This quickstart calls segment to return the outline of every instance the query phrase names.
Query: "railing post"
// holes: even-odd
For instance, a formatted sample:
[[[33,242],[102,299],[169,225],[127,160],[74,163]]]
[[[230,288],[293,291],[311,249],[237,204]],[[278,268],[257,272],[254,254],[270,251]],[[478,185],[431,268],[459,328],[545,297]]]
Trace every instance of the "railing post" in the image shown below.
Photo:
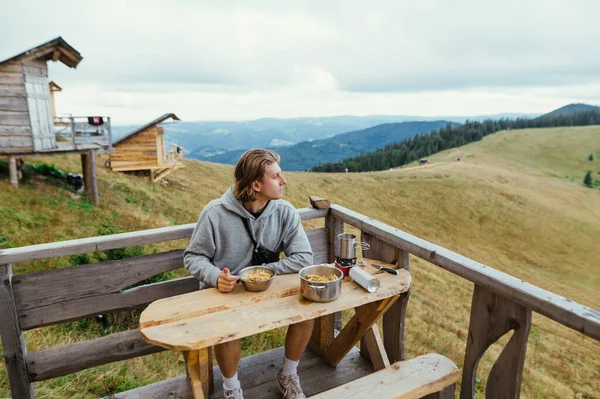
[[[486,398],[490,399],[503,398],[518,399],[520,395],[520,388],[532,312],[531,310],[506,298],[500,296],[479,285],[475,285],[473,296],[467,345],[464,363],[460,399],[471,399],[475,397],[475,380],[478,364],[482,356],[489,347],[510,330],[515,330],[513,335],[501,353],[491,370],[488,379],[486,389]]]
[[[398,361],[404,360],[404,334],[405,328],[407,307],[410,294],[410,287],[407,292],[402,294],[396,302],[383,316],[383,336],[384,346],[390,362],[391,363]],[[382,261],[396,265],[397,268],[409,270],[409,253],[383,241],[366,232],[361,232],[361,242],[365,242],[370,245],[370,249],[363,254],[366,258]],[[361,354],[368,358],[368,352],[363,350],[363,343],[361,340]]]
[[[342,327],[342,312],[336,312],[336,313],[316,319],[311,339],[308,346],[316,353],[323,353],[324,349],[332,342],[335,330],[341,331]],[[338,234],[343,233],[344,223],[332,216],[330,211],[325,218],[325,227],[327,231],[328,243],[328,262],[332,264],[335,260],[335,244]]]
[[[14,295],[12,285],[12,267],[9,265],[0,265],[0,335],[2,339],[3,349],[11,390],[12,398],[29,399],[35,398],[33,386],[28,377],[27,362],[27,353],[23,333],[19,325]]]

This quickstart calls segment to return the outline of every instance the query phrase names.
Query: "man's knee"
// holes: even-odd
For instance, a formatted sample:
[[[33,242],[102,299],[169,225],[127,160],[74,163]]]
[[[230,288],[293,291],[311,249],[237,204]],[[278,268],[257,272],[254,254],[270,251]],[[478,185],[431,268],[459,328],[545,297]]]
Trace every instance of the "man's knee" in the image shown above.
[[[235,340],[215,345],[215,350],[223,353],[227,353],[237,351],[239,351],[241,346],[240,344],[240,340],[238,339],[239,340]]]

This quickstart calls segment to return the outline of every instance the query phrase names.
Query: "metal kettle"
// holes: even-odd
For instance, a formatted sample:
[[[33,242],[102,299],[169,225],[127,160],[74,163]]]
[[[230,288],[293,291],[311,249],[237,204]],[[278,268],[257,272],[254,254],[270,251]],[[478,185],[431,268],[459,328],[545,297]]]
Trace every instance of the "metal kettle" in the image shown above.
[[[362,242],[356,242],[356,235],[352,234],[346,234],[342,233],[337,235],[336,252],[336,257],[343,259],[356,259],[356,249],[359,248],[364,251],[370,248],[369,244]]]

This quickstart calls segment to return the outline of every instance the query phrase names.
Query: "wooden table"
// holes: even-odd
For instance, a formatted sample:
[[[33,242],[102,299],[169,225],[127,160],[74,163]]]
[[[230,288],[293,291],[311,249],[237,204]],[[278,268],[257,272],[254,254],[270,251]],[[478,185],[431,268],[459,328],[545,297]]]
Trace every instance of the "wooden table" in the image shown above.
[[[335,366],[365,334],[372,337],[374,324],[410,286],[411,278],[408,271],[400,269],[398,275],[393,275],[366,265],[365,270],[375,275],[381,282],[380,288],[371,294],[347,277],[343,280],[341,295],[336,301],[324,303],[306,301],[300,294],[300,276],[293,274],[276,276],[270,288],[262,292],[248,292],[239,283],[231,293],[224,294],[212,288],[154,301],[140,316],[140,331],[144,339],[149,343],[169,349],[182,351],[186,361],[188,375],[195,399],[208,398],[209,386],[212,381],[211,346],[303,321],[333,314],[346,309],[355,308],[355,314],[335,339],[321,343],[319,350],[321,356],[326,363]],[[387,360],[382,344],[369,346],[369,356]],[[367,260],[373,263],[393,267],[382,262]]]

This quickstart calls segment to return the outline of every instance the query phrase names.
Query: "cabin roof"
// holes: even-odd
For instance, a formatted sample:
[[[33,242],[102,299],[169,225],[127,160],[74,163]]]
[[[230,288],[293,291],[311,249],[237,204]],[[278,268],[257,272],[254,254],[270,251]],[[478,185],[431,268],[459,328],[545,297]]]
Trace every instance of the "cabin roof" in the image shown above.
[[[158,118],[142,126],[113,143],[114,146],[132,137],[146,129],[154,125],[156,125],[166,120],[167,119],[172,118],[173,120],[180,121],[180,119],[173,113],[166,113]]]
[[[57,84],[53,81],[50,81],[49,84],[50,90],[53,91],[62,91],[62,88]]]
[[[39,59],[40,58],[46,61],[50,60],[55,61],[59,61],[71,68],[76,68],[79,63],[83,58],[79,52],[70,45],[61,37],[58,37],[47,42],[7,59],[0,61],[0,66],[27,58]]]

